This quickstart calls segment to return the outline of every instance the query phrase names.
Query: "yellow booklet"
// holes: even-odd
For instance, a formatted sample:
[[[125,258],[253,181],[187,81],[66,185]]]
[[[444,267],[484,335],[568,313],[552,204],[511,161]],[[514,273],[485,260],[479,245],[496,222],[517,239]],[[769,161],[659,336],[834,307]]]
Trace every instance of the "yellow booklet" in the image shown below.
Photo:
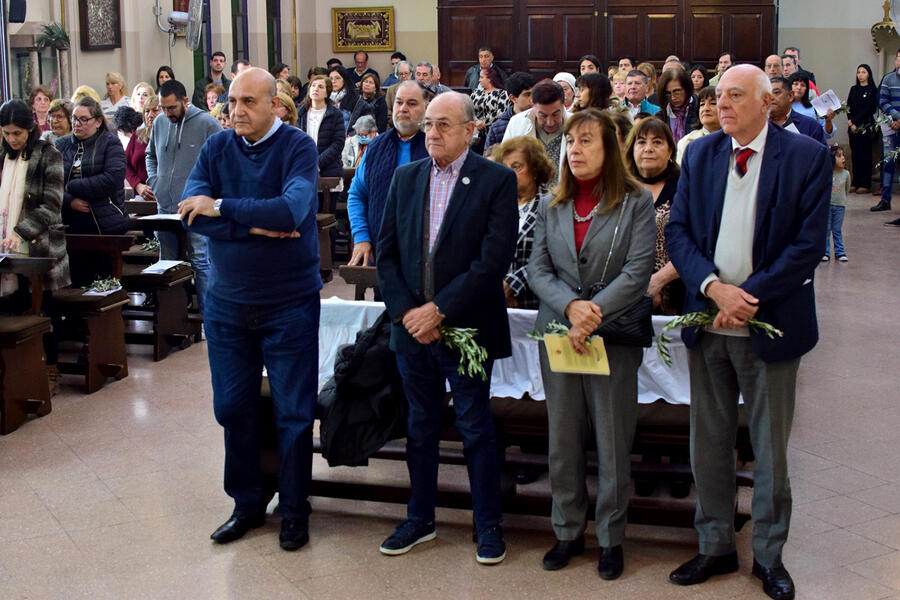
[[[562,334],[544,334],[544,340],[549,360],[550,367],[553,372],[596,375],[610,375],[610,369],[603,339],[598,336],[591,336],[586,343],[589,353],[583,355],[576,353],[567,336]]]

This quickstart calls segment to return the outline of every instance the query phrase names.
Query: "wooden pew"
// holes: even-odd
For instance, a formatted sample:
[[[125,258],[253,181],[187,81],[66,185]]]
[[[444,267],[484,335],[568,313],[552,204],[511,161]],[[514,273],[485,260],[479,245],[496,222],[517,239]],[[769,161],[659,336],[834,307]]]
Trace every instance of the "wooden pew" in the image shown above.
[[[340,183],[341,177],[320,177],[318,181],[318,189],[320,200],[320,206],[317,216],[317,227],[319,243],[320,261],[320,272],[323,282],[329,282],[333,277],[333,246],[331,230],[337,225],[335,214],[337,197],[331,190]]]
[[[49,332],[51,327],[49,318],[37,316],[0,317],[0,435],[6,435],[18,428],[24,421],[28,413],[43,416],[50,413],[52,409],[42,338],[45,333]]]
[[[119,379],[126,377],[128,372],[122,315],[122,307],[130,302],[124,288],[105,296],[86,295],[82,289],[66,288],[53,292],[53,300],[63,320],[60,336],[60,340],[74,340],[83,344],[76,361],[60,361],[58,365],[60,373],[81,375],[85,376],[85,388],[87,393],[92,393],[101,387],[108,377]],[[121,279],[123,270],[122,252],[133,245],[135,238],[130,235],[66,234],[70,260],[73,265],[80,259],[76,251],[101,252],[110,258],[114,277]]]
[[[193,341],[200,342],[202,325],[200,319],[191,319],[187,310],[191,300],[188,287],[193,277],[193,272],[189,265],[185,263],[162,274],[142,273],[143,265],[126,265],[122,280],[123,287],[130,292],[139,292],[156,300],[150,305],[129,305],[123,312],[123,317],[126,321],[125,338],[127,343],[152,345],[154,361],[163,360],[173,349],[189,347]]]
[[[355,285],[355,295],[354,300],[365,300],[365,291],[369,288],[375,288],[377,284],[376,267],[372,266],[354,266],[342,265],[339,269],[339,274],[347,284]]]

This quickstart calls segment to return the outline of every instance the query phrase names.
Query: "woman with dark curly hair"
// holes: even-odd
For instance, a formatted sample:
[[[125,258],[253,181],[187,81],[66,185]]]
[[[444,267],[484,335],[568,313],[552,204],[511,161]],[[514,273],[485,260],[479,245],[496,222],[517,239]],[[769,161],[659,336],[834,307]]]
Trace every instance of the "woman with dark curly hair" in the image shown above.
[[[490,67],[486,69],[482,68],[479,77],[479,86],[470,94],[475,110],[475,122],[477,138],[473,143],[473,149],[479,153],[483,151],[485,141],[490,127],[507,109],[511,104],[508,95],[495,70]]]
[[[689,132],[696,128],[699,122],[697,100],[693,93],[693,83],[687,72],[680,68],[665,70],[658,83],[658,91],[661,109],[655,116],[663,120],[669,127],[676,143]]]
[[[533,137],[519,136],[506,141],[493,152],[492,159],[503,164],[515,172],[517,179],[517,194],[519,213],[519,223],[517,243],[515,256],[505,277],[503,285],[508,307],[527,309],[537,309],[539,304],[538,299],[529,288],[526,272],[527,263],[530,258],[538,207],[541,201],[546,199],[548,203],[551,196],[549,184],[556,179],[556,168],[547,156],[541,143]]]

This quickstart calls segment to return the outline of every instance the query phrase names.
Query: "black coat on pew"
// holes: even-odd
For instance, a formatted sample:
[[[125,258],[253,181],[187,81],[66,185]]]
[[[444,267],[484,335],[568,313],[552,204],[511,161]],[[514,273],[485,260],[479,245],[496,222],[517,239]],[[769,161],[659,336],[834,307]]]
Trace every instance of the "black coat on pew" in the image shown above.
[[[406,437],[407,402],[393,352],[389,347],[391,323],[386,310],[368,330],[358,333],[356,344],[341,346],[335,360],[334,377],[326,383],[319,395],[320,438],[322,453],[330,466],[366,466],[369,458],[390,440]]]

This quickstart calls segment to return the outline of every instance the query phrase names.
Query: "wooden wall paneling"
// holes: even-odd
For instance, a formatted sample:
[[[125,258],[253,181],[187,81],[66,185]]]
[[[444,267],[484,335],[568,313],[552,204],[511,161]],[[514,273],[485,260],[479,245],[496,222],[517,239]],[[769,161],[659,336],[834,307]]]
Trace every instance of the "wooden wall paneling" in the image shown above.
[[[606,64],[610,64],[625,56],[632,57],[636,60],[642,60],[644,47],[644,42],[640,25],[640,15],[633,12],[627,13],[608,13],[606,21],[605,57],[600,57]]]
[[[691,44],[686,53],[690,57],[692,62],[702,64],[710,68],[715,69],[718,57],[725,47],[727,38],[726,23],[726,15],[716,12],[693,11],[688,15],[687,36]]]
[[[578,73],[578,60],[583,54],[592,53],[592,49],[597,47],[598,21],[594,3],[566,4],[529,3],[525,0],[523,17],[525,25],[523,35],[524,41],[523,62],[527,62],[527,67],[538,80],[551,76],[560,71]]]
[[[477,62],[478,48],[484,45],[491,47],[497,59],[497,64],[507,72],[511,72],[517,51],[516,38],[518,24],[513,12],[513,6],[508,0],[502,4],[488,1],[473,6],[470,0],[465,3],[452,0],[441,0],[442,6],[438,7],[439,35],[439,62],[442,73],[442,83],[451,86],[463,86],[466,69]]]
[[[668,56],[674,54],[682,57],[682,45],[680,41],[680,17],[676,7],[672,7],[671,12],[663,13],[650,13],[645,16],[645,39],[644,52],[640,61],[664,62]]]
[[[764,38],[763,27],[763,16],[759,12],[730,15],[731,21],[731,42],[730,46],[738,62],[751,62],[760,66],[769,52],[764,52],[763,45]]]

